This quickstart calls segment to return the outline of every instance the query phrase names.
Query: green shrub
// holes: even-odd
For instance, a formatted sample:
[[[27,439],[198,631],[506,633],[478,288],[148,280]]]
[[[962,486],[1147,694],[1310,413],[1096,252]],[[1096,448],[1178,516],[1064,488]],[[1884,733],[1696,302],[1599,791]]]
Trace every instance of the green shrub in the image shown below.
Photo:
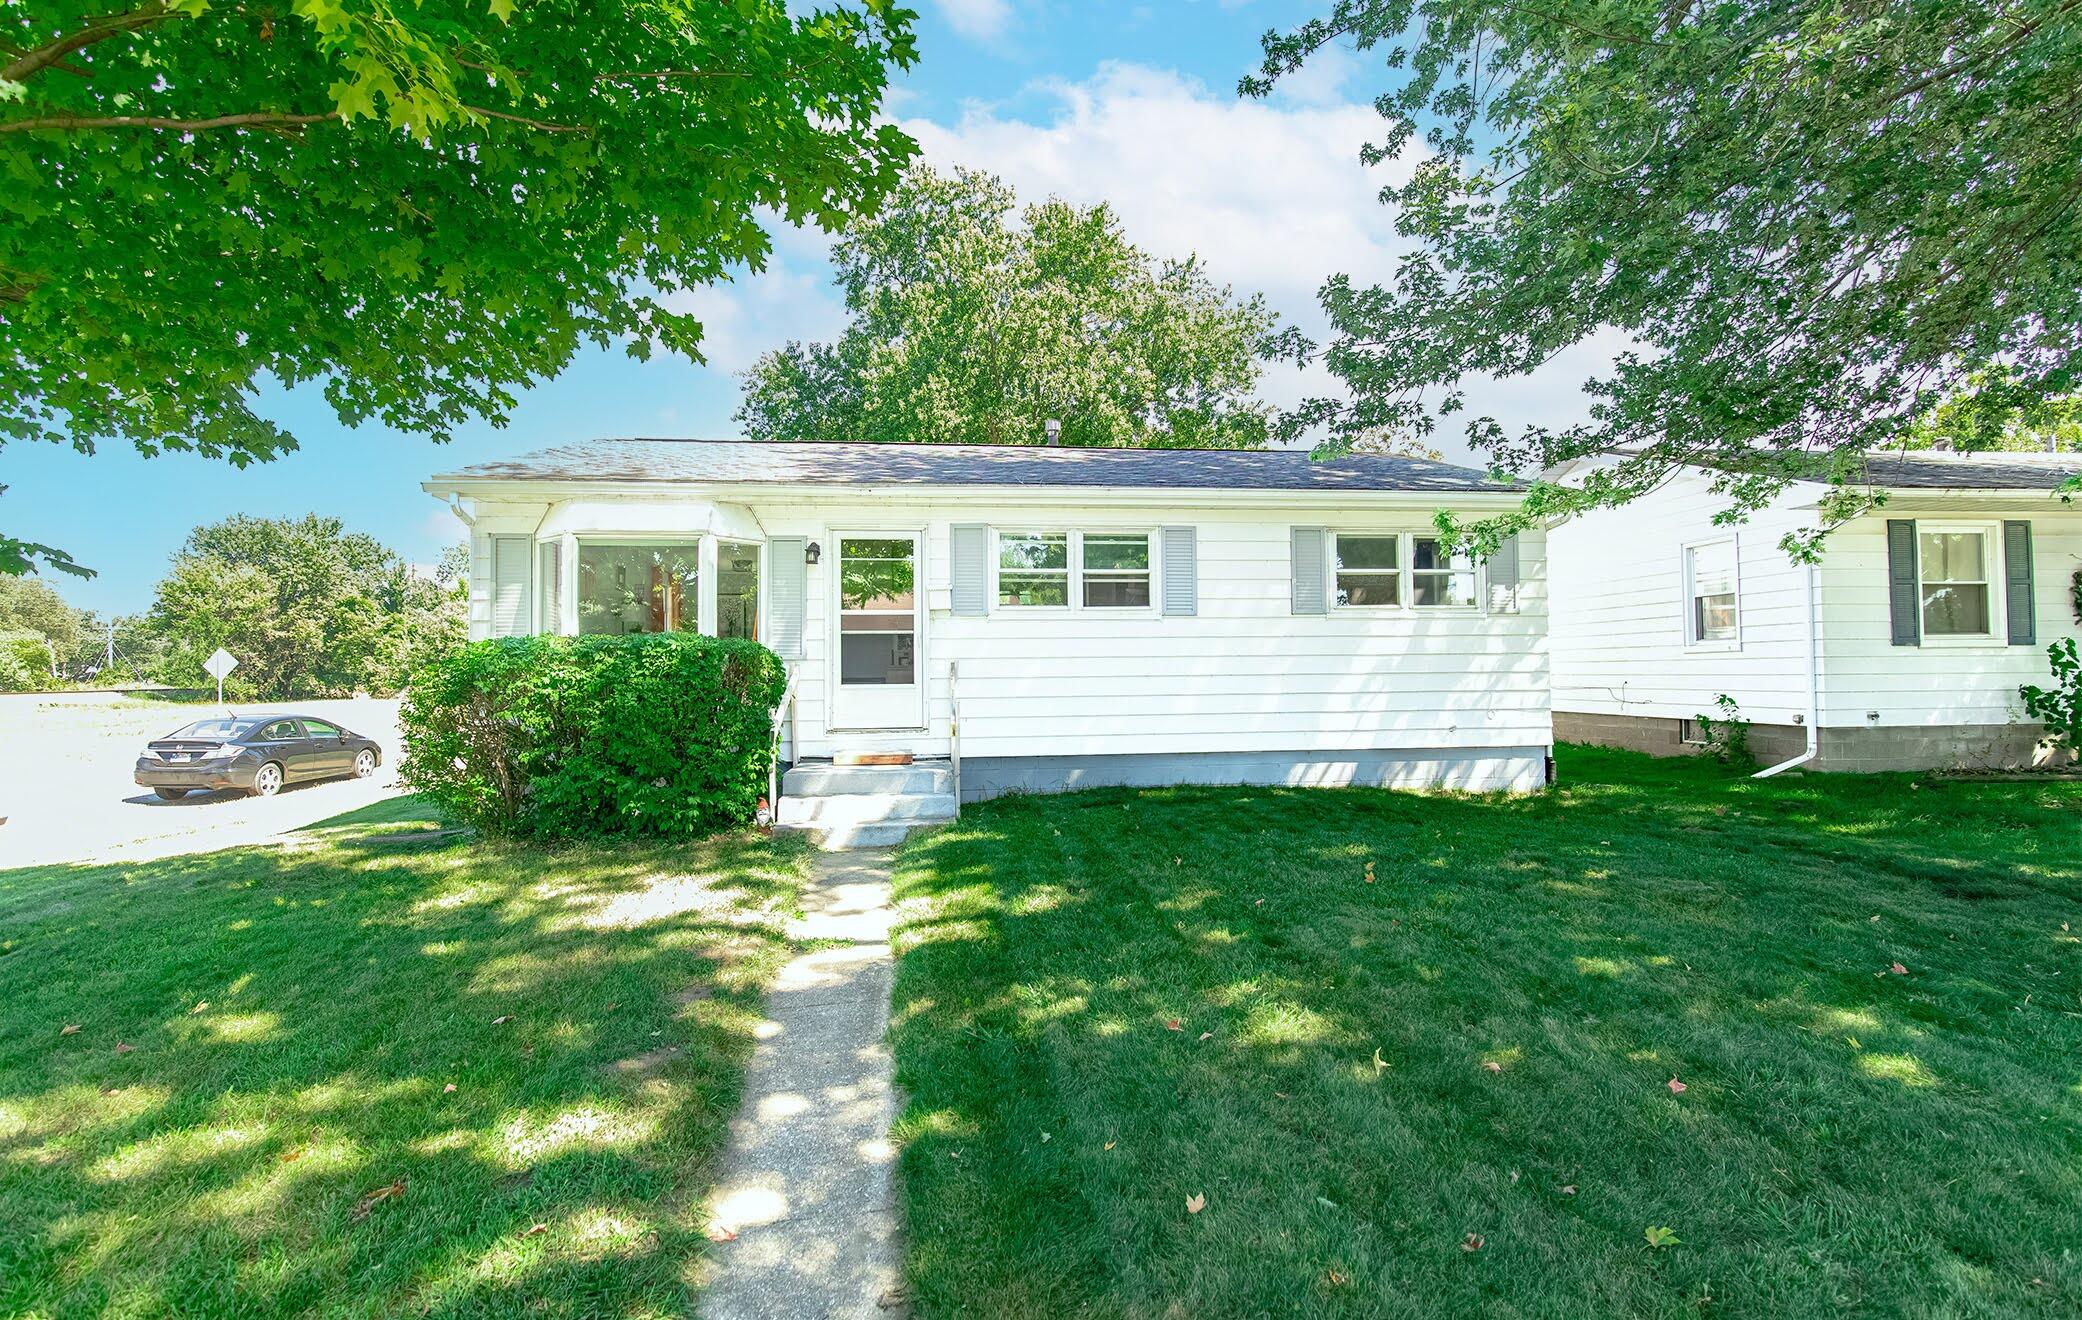
[[[1718,716],[1710,716],[1703,713],[1695,716],[1695,722],[1705,747],[1705,753],[1723,764],[1741,768],[1753,768],[1756,761],[1749,745],[1751,723],[1741,715],[1739,703],[1729,694],[1720,694],[1715,700]]]
[[[2082,658],[2074,638],[2058,640],[2048,647],[2048,657],[2053,679],[2053,687],[2045,688],[2029,684],[2021,686],[2020,691],[2027,716],[2046,725],[2048,744],[2073,753],[2082,753]]]
[[[488,832],[548,837],[624,834],[689,837],[751,820],[766,786],[771,754],[772,710],[784,692],[785,672],[779,657],[753,641],[668,634],[619,637],[526,637],[474,643],[429,664],[417,675],[399,713],[405,744],[400,777],[451,815]]]
[[[50,651],[43,637],[31,632],[0,632],[0,691],[15,692],[38,692],[52,690],[57,684],[50,671]]]

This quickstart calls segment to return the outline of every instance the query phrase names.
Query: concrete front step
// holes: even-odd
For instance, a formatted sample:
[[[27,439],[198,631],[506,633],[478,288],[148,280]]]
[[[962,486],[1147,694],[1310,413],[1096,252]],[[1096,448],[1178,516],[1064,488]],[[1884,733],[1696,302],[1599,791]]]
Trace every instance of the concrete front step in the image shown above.
[[[829,825],[889,823],[950,820],[958,814],[952,793],[870,793],[831,795],[791,796],[783,793],[777,822],[784,825],[805,824]]]
[[[905,766],[839,766],[826,762],[805,762],[796,764],[787,771],[782,780],[783,798],[875,794],[951,794],[953,787],[952,771],[945,762],[924,761]]]
[[[826,825],[814,824],[780,824],[775,827],[777,833],[802,834],[809,838],[814,845],[825,851],[839,851],[857,848],[892,846],[903,842],[913,831],[951,822],[951,817],[946,820],[912,821]]]

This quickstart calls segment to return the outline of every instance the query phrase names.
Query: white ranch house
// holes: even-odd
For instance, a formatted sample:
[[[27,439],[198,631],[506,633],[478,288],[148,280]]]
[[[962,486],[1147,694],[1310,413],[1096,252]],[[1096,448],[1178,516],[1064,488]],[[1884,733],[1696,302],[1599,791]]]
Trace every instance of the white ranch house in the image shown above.
[[[1441,506],[1475,516],[1516,506],[1519,489],[1446,464],[1372,455],[1314,464],[1305,453],[607,439],[445,473],[423,483],[471,526],[471,637],[687,630],[760,639],[788,660],[793,691],[783,716],[781,819],[867,842],[902,821],[951,815],[955,800],[1092,785],[1191,783],[1356,784],[1528,791],[1548,782],[1551,744],[1543,538],[1530,533],[1484,564],[1440,553],[1431,518]],[[848,764],[891,753],[916,758],[908,768]]]
[[[2082,455],[2007,454],[1870,456],[1863,477],[1887,496],[1882,508],[1830,531],[1818,566],[1796,565],[1778,544],[1785,533],[1818,526],[1821,483],[1798,482],[1759,513],[1734,526],[1714,522],[1729,504],[1703,472],[1686,472],[1632,504],[1583,516],[1550,530],[1554,716],[1558,737],[1671,754],[1698,744],[1698,715],[1716,715],[1715,698],[1730,695],[1753,725],[1752,742],[1764,761],[1827,770],[2017,767],[2045,760],[2040,727],[2025,720],[2018,689],[2023,683],[2049,684],[2048,643],[2077,635],[2074,577],[2082,562],[2082,503],[2063,503],[2056,490],[2082,467]],[[1565,482],[1583,470],[1579,463],[1548,474]]]

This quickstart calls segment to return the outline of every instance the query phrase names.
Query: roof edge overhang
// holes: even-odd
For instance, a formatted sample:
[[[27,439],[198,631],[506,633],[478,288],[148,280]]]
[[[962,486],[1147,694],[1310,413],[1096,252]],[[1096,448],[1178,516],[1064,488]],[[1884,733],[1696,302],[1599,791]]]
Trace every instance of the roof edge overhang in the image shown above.
[[[419,483],[422,490],[440,500],[456,497],[539,503],[578,499],[626,498],[669,500],[835,504],[870,499],[910,499],[918,502],[1032,504],[1074,502],[1111,505],[1225,504],[1250,508],[1299,504],[1377,504],[1390,507],[1436,507],[1443,504],[1480,508],[1515,509],[1525,492],[1507,489],[1475,490],[1282,489],[1173,486],[1004,485],[981,483],[896,483],[818,484],[798,482],[732,483],[674,480],[552,480],[443,474]]]

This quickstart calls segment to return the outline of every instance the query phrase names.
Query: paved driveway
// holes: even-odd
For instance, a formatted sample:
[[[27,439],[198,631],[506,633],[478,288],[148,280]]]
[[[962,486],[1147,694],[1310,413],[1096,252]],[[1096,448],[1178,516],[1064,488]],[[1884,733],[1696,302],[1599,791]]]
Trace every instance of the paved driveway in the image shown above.
[[[384,750],[383,764],[369,780],[322,781],[288,787],[271,800],[229,793],[194,794],[177,802],[164,802],[130,780],[135,760],[144,743],[221,707],[179,705],[92,694],[42,697],[0,696],[0,817],[0,869],[34,864],[148,859],[268,841],[326,818],[397,794],[395,699],[327,700],[272,704],[268,708],[307,712],[377,740]]]

